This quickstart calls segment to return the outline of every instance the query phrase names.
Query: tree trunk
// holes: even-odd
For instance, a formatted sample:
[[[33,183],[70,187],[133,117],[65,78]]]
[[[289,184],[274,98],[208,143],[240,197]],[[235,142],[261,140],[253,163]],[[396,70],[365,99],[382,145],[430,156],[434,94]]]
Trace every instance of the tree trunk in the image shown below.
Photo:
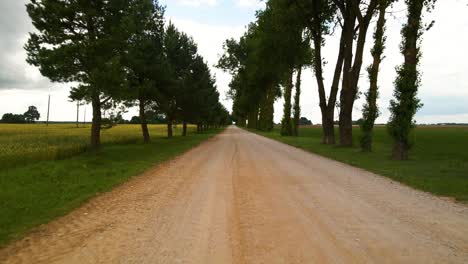
[[[352,75],[353,50],[354,32],[356,21],[356,15],[352,7],[348,7],[345,11],[344,16],[343,28],[344,44],[344,55],[343,72],[342,87],[340,95],[340,112],[339,121],[340,143],[341,146],[352,146],[352,105],[354,97],[353,95],[354,91],[351,83]]]
[[[259,130],[266,131],[271,131],[273,128],[274,107],[275,95],[275,88],[273,84],[272,83],[267,86],[267,88],[265,94],[262,100],[260,111],[259,123],[258,126]]]
[[[323,133],[322,140],[322,144],[332,145],[335,144],[335,140],[334,121],[334,109],[328,109],[333,107],[331,107],[330,105],[330,107],[323,110],[322,111],[322,127]]]
[[[143,138],[143,142],[146,144],[150,142],[150,137],[148,128],[147,123],[145,112],[145,100],[144,100],[140,98],[139,101],[139,114],[141,122],[141,126]]]
[[[168,117],[167,120],[167,136],[168,138],[172,138],[173,136],[173,121],[171,117]]]
[[[281,128],[281,135],[284,136],[290,136],[292,135],[291,114],[291,97],[293,85],[293,70],[291,69],[288,73],[287,80],[284,86],[285,90],[284,100],[285,100],[284,104],[283,113],[283,119],[281,123],[282,127]]]
[[[295,88],[296,88],[294,100],[294,108],[293,106],[294,114],[293,126],[292,135],[294,136],[298,136],[299,134],[300,117],[301,113],[300,104],[301,84],[302,66],[300,66],[297,71],[296,81]]]
[[[369,80],[370,85],[369,90],[366,94],[366,102],[363,107],[363,123],[360,125],[362,130],[360,142],[361,149],[366,152],[372,151],[373,135],[373,130],[375,121],[379,114],[377,103],[378,93],[378,77],[380,64],[382,59],[382,55],[384,48],[384,43],[385,21],[386,23],[385,17],[386,9],[388,5],[387,0],[380,0],[379,15],[374,35],[374,46],[371,52],[373,59],[372,65],[368,68]]]
[[[352,115],[354,103],[358,92],[358,85],[363,59],[363,55],[368,28],[378,2],[378,0],[370,0],[365,16],[362,16],[359,21],[359,32],[356,43],[356,51],[353,59],[353,42],[355,35],[355,26],[357,17],[356,10],[359,12],[359,0],[352,3],[358,6],[354,7],[347,7],[346,12],[345,21],[343,30],[346,30],[345,53],[345,58],[343,72],[343,78],[340,102],[340,120],[339,124],[340,128],[340,146],[352,146]],[[349,23],[345,22],[349,19]]]
[[[238,119],[236,125],[241,127],[245,127],[246,125],[246,118],[244,117],[238,117]]]
[[[339,87],[339,83],[342,71],[345,56],[346,38],[348,31],[342,30],[340,38],[340,45],[336,63],[329,97],[327,102],[325,91],[322,65],[323,63],[321,52],[323,42],[322,31],[322,26],[315,24],[309,27],[313,29],[314,55],[314,59],[313,64],[315,73],[315,77],[318,85],[319,98],[322,117],[322,128],[323,132],[322,141],[323,144],[335,144],[334,121],[334,109],[336,102],[337,95]],[[314,14],[314,19],[320,22],[320,9],[315,8],[318,10]],[[320,1],[314,1],[315,5],[320,5]]]
[[[393,147],[392,154],[392,158],[398,160],[407,160],[408,158],[408,154],[410,147],[406,142],[402,141],[396,141]]]
[[[99,96],[100,95],[94,95],[92,99],[93,116],[92,120],[91,135],[91,148],[94,149],[98,148],[100,145],[100,140],[101,120],[101,102]]]
[[[257,128],[258,120],[258,107],[254,107],[256,108],[252,110],[248,113],[248,125],[247,123],[248,128],[256,129]]]
[[[185,120],[183,123],[183,127],[182,136],[187,136],[187,123]]]

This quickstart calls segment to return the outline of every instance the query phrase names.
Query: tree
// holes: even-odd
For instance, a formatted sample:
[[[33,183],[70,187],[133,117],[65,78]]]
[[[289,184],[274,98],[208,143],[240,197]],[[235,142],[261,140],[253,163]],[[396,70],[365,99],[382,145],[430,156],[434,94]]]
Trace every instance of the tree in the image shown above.
[[[322,116],[322,144],[335,144],[334,121],[334,114],[337,95],[344,60],[345,38],[345,31],[343,28],[340,38],[340,44],[331,86],[327,101],[323,72],[324,62],[322,54],[322,48],[325,43],[325,35],[331,33],[336,16],[337,7],[334,2],[329,0],[309,1],[296,0],[294,2],[302,12],[300,14],[304,21],[304,26],[308,28],[313,42],[313,57],[312,66],[317,84],[319,97],[319,104]]]
[[[128,103],[132,102],[136,100],[139,108],[139,113],[143,139],[144,143],[150,143],[150,136],[147,124],[148,122],[146,113],[150,107],[151,102],[156,96],[158,87],[163,85],[166,77],[165,66],[165,60],[163,40],[164,36],[164,9],[159,5],[158,1],[144,0],[139,0],[132,8],[134,20],[130,25],[132,33],[127,44],[128,51],[123,56],[124,65],[128,86],[128,93],[123,96],[127,97]]]
[[[312,125],[312,121],[311,121],[305,117],[301,117],[300,120],[300,125]]]
[[[35,66],[39,67],[41,74],[47,77],[54,82],[77,82],[78,86],[72,89],[70,97],[74,100],[85,100],[92,103],[93,111],[93,117],[91,133],[91,145],[94,149],[100,145],[101,111],[101,106],[110,100],[115,92],[121,90],[124,83],[124,76],[121,64],[121,55],[129,34],[128,23],[133,19],[128,11],[136,0],[123,0],[107,1],[103,0],[89,1],[80,1],[32,0],[27,6],[27,11],[38,33],[30,33],[29,39],[25,47],[27,54],[27,62]]]
[[[29,106],[27,111],[23,114],[25,121],[29,123],[33,123],[40,118],[40,114],[35,106]]]
[[[358,86],[363,59],[363,54],[368,30],[371,20],[379,5],[379,0],[360,1],[344,0],[334,0],[343,18],[343,28],[342,26],[344,44],[343,63],[343,70],[342,86],[340,94],[340,116],[339,121],[340,141],[340,145],[345,146],[352,146],[352,114],[354,103],[358,94]],[[352,44],[356,41],[355,45]]]
[[[430,10],[434,8],[435,0],[405,0],[408,9],[407,22],[403,27],[401,33],[402,37],[401,52],[404,57],[404,63],[397,68],[397,76],[394,85],[394,95],[395,99],[390,100],[390,108],[391,116],[388,125],[388,129],[395,142],[393,149],[392,158],[399,160],[404,160],[408,159],[408,153],[411,147],[410,134],[414,126],[414,115],[421,106],[420,100],[417,97],[417,92],[420,85],[420,75],[418,68],[420,58],[419,41],[424,30],[422,26],[422,11],[425,6]],[[429,29],[432,23],[426,28]]]
[[[179,115],[183,125],[182,137],[187,135],[187,125],[190,121],[196,124],[200,124],[207,121],[209,113],[214,112],[217,114],[222,114],[218,111],[217,113],[218,108],[212,108],[218,104],[219,97],[216,90],[215,81],[211,74],[209,67],[200,55],[197,55],[191,65],[191,68],[181,87],[183,89],[179,94],[177,98],[178,104],[180,107]]]
[[[9,113],[5,113],[2,117],[1,122],[4,123],[25,123],[26,121],[24,116],[22,115]]]
[[[197,47],[192,38],[188,37],[185,33],[181,32],[171,23],[167,27],[164,37],[164,48],[167,61],[167,82],[156,91],[156,108],[165,114],[167,122],[167,129],[169,138],[173,137],[172,124],[177,119],[180,109],[177,99],[183,91],[183,86],[190,73],[191,66],[197,54]]]
[[[362,131],[360,141],[361,150],[370,152],[372,149],[372,140],[374,124],[379,114],[377,103],[378,93],[378,75],[383,52],[385,48],[385,41],[386,39],[384,35],[385,31],[385,25],[386,21],[385,17],[387,8],[392,0],[380,0],[379,7],[379,14],[374,34],[374,45],[371,51],[371,54],[373,58],[373,63],[367,68],[370,86],[368,91],[365,95],[366,99],[362,112],[363,116],[360,126]]]
[[[275,101],[282,93],[280,88],[283,87],[285,98],[285,104],[282,125],[282,135],[292,135],[291,112],[292,82],[294,71],[308,60],[306,55],[309,50],[308,38],[303,36],[304,30],[297,16],[297,6],[291,5],[289,0],[271,0],[267,2],[266,9],[258,12],[256,21],[250,24],[247,31],[238,42],[232,39],[225,42],[225,53],[219,60],[218,67],[230,72],[233,76],[230,86],[229,96],[234,100],[233,107],[233,113],[237,118],[238,124],[244,125],[247,118],[247,127],[270,131],[273,127],[273,116],[274,110],[273,105]]]
[[[296,80],[295,87],[295,93],[293,111],[293,124],[292,135],[294,136],[298,136],[299,134],[300,117],[301,113],[300,102],[301,89],[301,85],[302,67],[299,67],[297,70]]]

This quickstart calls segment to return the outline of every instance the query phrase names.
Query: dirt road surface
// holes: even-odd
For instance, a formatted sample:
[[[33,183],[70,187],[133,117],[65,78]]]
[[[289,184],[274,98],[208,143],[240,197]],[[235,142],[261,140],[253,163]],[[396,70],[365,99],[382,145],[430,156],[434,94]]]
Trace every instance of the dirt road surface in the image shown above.
[[[117,188],[92,200],[82,207],[32,233],[27,237],[0,251],[0,263],[308,263],[468,263],[468,207],[412,189],[371,173],[270,140],[231,126],[224,132],[170,162],[157,167]]]

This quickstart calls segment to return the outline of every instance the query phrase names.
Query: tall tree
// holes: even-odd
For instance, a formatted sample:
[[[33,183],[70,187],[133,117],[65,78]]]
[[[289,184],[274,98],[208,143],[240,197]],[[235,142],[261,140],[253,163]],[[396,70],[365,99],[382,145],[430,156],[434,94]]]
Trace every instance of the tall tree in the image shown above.
[[[345,30],[341,30],[340,43],[330,90],[328,96],[326,95],[323,70],[324,64],[324,59],[322,53],[322,48],[325,44],[325,36],[331,34],[334,24],[337,19],[336,12],[337,8],[334,1],[328,0],[311,1],[295,0],[294,2],[302,11],[301,16],[304,20],[304,24],[310,32],[313,44],[313,57],[312,66],[317,84],[319,97],[319,104],[322,116],[322,144],[335,144],[334,121],[336,99],[339,87],[339,83],[342,71],[344,56]]]
[[[301,87],[302,67],[301,65],[297,70],[296,76],[295,89],[295,93],[293,110],[293,124],[292,135],[294,136],[298,136],[299,134],[300,118],[301,112],[300,103]]]
[[[373,58],[373,63],[367,68],[370,86],[368,91],[366,94],[366,101],[363,107],[362,113],[363,115],[363,120],[360,126],[362,131],[360,141],[360,146],[363,151],[371,151],[372,149],[373,130],[375,121],[379,114],[377,103],[378,93],[378,79],[380,64],[383,58],[382,55],[385,48],[385,35],[384,37],[386,19],[385,17],[387,8],[391,1],[389,0],[380,0],[379,7],[379,14],[374,34],[374,45],[371,50],[371,54]]]
[[[392,158],[399,160],[404,160],[408,159],[408,153],[411,147],[410,134],[414,126],[414,115],[421,106],[420,100],[417,97],[417,92],[420,85],[420,75],[418,68],[420,57],[419,42],[424,29],[422,25],[422,11],[425,6],[429,9],[433,9],[436,0],[405,0],[408,9],[407,18],[407,22],[403,27],[401,33],[402,37],[401,52],[404,57],[404,63],[397,68],[397,77],[394,83],[395,88],[394,93],[395,99],[390,101],[390,109],[391,115],[388,127],[389,131],[395,142],[394,144]]]
[[[340,141],[340,145],[345,146],[352,146],[352,114],[354,105],[358,92],[358,86],[363,59],[363,54],[369,25],[374,14],[379,4],[379,0],[360,1],[346,0],[334,0],[340,11],[343,21],[342,32],[343,30],[344,52],[342,87],[340,94],[340,116],[339,121]]]
[[[131,101],[137,100],[138,104],[143,140],[147,144],[150,140],[150,136],[147,124],[147,119],[146,112],[156,95],[156,89],[164,84],[166,76],[165,67],[165,58],[163,42],[164,32],[164,9],[159,5],[158,1],[146,0],[138,0],[132,7],[131,11],[134,18],[129,25],[132,33],[127,44],[127,51],[123,57],[124,64],[129,91],[123,95]]]
[[[283,87],[284,87],[284,97],[283,116],[281,124],[281,129],[280,133],[284,136],[288,136],[292,135],[291,111],[292,106],[291,102],[293,83],[293,77],[294,71],[291,69],[287,74],[287,78],[285,79]]]
[[[108,102],[115,91],[121,89],[123,84],[123,76],[120,57],[128,32],[126,28],[129,8],[133,1],[129,0],[123,0],[107,1],[103,0],[87,1],[80,1],[32,0],[27,6],[27,11],[38,33],[30,33],[29,39],[25,47],[27,54],[27,62],[39,67],[41,74],[56,82],[79,82],[78,86],[72,89],[72,99],[85,99],[92,102],[93,110],[93,117],[91,133],[91,145],[94,149],[100,145],[101,109],[102,104]]]
[[[192,38],[188,37],[185,33],[180,32],[171,22],[166,29],[164,40],[164,48],[167,61],[168,82],[159,89],[157,89],[156,104],[159,110],[165,113],[167,122],[167,129],[169,139],[173,136],[172,126],[174,121],[177,119],[180,108],[177,100],[184,91],[184,84],[190,75],[190,71],[197,54],[197,47]]]

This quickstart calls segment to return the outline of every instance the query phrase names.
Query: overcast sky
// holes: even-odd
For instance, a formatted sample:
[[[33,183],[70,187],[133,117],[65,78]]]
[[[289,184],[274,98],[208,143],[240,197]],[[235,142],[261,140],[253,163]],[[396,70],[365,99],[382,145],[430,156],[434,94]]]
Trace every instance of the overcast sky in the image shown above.
[[[415,118],[420,123],[455,122],[468,122],[468,55],[468,8],[466,0],[439,0],[433,13],[425,14],[425,22],[436,20],[434,27],[423,35],[422,50],[423,56],[421,61],[422,83],[419,94],[424,105]],[[23,46],[33,28],[25,10],[26,0],[0,0],[0,116],[7,112],[24,113],[29,105],[37,106],[43,120],[46,115],[48,90],[52,94],[50,119],[54,121],[74,120],[76,116],[76,106],[68,101],[68,97],[70,84],[52,84],[33,67],[24,62],[26,56]],[[255,0],[165,0],[160,1],[167,6],[166,18],[193,37],[199,46],[199,51],[210,65],[214,65],[222,51],[222,44],[225,39],[232,37],[238,38],[243,34],[246,25],[255,19],[255,10],[262,8],[262,4]],[[400,29],[405,20],[404,6],[398,5],[393,8],[393,16],[388,18],[387,31],[387,46],[379,80],[380,90],[379,104],[382,113],[377,122],[386,122],[389,116],[388,103],[392,96],[395,67],[402,62],[402,57],[399,53]],[[320,122],[320,111],[318,107],[318,98],[316,85],[311,70],[303,72],[302,116],[306,116],[314,122]],[[327,39],[323,54],[329,63],[325,69],[325,82],[330,85],[339,38],[335,35]],[[231,76],[213,68],[217,78],[217,85],[223,102],[230,111],[232,102],[225,98]],[[275,105],[275,121],[280,122],[283,100],[278,100]],[[368,38],[363,69],[370,63],[369,49],[372,44],[372,39]],[[354,120],[361,116],[362,98],[355,103]],[[363,74],[360,81],[360,90],[365,91],[368,87],[367,76]],[[90,120],[91,106],[87,106],[87,119]],[[130,110],[125,117],[129,118],[137,112]]]

